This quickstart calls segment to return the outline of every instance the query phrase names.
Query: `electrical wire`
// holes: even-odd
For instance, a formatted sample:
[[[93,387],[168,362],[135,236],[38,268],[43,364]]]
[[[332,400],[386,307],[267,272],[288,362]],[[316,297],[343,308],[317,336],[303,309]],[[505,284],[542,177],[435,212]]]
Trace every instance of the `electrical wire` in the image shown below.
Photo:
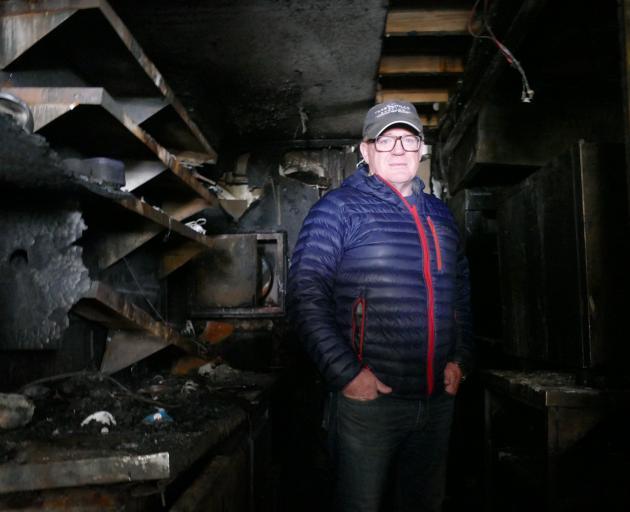
[[[124,256],[122,259],[138,290],[146,302],[157,317],[163,324],[168,325],[166,321],[159,312],[153,305],[148,298],[136,276],[128,262]],[[194,338],[185,338],[189,341],[195,345],[199,350],[200,355],[208,353],[208,347]]]
[[[521,76],[522,86],[521,101],[525,103],[530,103],[533,99],[535,91],[531,88],[524,70],[521,64],[512,53],[495,35],[488,21],[488,10],[489,0],[484,0],[483,14],[481,15],[482,23],[482,27],[480,32],[473,31],[473,23],[480,0],[476,0],[471,10],[468,21],[467,27],[469,32],[473,38],[482,39],[487,39],[493,42],[497,47],[508,63],[518,71]],[[484,29],[488,35],[483,34]]]
[[[157,309],[156,309],[148,298],[137,278],[130,265],[124,256],[122,259],[138,290],[146,302],[157,317],[162,323],[166,324],[166,322],[161,315]]]

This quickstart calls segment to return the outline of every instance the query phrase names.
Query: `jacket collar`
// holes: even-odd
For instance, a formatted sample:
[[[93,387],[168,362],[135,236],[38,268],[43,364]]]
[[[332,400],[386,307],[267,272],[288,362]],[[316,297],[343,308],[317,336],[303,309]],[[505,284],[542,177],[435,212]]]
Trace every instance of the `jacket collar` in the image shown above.
[[[381,179],[373,175],[369,175],[369,167],[365,162],[359,164],[358,169],[341,184],[345,187],[351,187],[368,194],[379,197],[380,199],[400,206],[406,209],[405,205],[398,195]],[[424,182],[417,176],[413,179],[412,186],[412,194],[415,198],[416,204],[419,205],[423,204],[423,191],[425,187]]]

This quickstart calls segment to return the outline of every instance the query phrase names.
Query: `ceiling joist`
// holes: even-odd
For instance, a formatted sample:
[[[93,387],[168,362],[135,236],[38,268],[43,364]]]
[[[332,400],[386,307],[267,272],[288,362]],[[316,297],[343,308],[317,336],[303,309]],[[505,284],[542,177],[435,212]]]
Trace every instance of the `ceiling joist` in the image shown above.
[[[448,34],[457,35],[468,34],[468,22],[470,15],[470,10],[464,10],[449,9],[445,10],[422,10],[418,9],[414,10],[401,9],[399,10],[390,10],[387,17],[385,33],[388,36],[431,35],[441,35]]]
[[[383,89],[377,93],[377,103],[393,100],[405,100],[415,104],[428,103],[444,103],[448,101],[449,95],[448,90],[444,89]]]
[[[389,55],[381,58],[379,70],[379,75],[418,74],[454,74],[463,73],[464,67],[463,58],[458,56],[414,55],[395,56]]]

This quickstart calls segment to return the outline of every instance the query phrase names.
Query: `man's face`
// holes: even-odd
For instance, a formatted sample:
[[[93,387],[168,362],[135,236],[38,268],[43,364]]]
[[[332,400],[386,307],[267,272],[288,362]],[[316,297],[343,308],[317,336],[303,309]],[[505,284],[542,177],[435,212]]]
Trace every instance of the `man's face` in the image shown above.
[[[373,173],[380,176],[389,182],[402,192],[406,192],[417,172],[419,167],[422,144],[418,151],[410,152],[404,150],[400,139],[398,139],[393,149],[387,152],[382,152],[376,151],[374,142],[361,142],[360,149],[363,157]],[[398,137],[408,135],[417,135],[414,131],[401,127],[393,127],[380,134],[383,135]]]

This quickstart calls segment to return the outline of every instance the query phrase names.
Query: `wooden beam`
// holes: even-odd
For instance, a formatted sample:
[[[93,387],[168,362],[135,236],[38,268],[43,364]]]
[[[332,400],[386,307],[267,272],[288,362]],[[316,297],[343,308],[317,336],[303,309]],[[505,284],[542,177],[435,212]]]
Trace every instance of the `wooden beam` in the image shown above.
[[[460,10],[450,9],[446,10],[408,9],[394,9],[389,11],[387,18],[385,32],[387,36],[430,35],[455,34],[457,35],[468,34],[468,30],[467,25],[470,14],[470,10]]]
[[[448,90],[444,89],[383,89],[377,93],[377,103],[392,100],[404,100],[413,103],[443,103],[448,101],[449,97]]]
[[[456,56],[409,55],[399,56],[383,56],[380,62],[379,75],[408,74],[440,74],[463,73],[464,69],[463,58]]]
[[[425,114],[420,114],[419,116],[422,124],[425,128],[428,127],[436,127],[438,124],[439,120],[439,116],[436,114],[427,115]]]

